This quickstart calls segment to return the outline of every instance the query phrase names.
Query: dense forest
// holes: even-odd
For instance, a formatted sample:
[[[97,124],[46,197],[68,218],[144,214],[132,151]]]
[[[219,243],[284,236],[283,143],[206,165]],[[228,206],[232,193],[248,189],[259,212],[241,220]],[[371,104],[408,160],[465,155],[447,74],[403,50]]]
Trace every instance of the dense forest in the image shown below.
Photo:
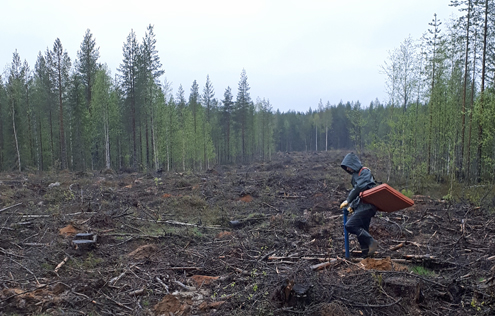
[[[435,14],[421,39],[407,38],[388,54],[381,68],[386,78],[388,101],[377,100],[363,106],[359,101],[334,104],[321,100],[305,113],[292,111],[284,113],[274,110],[268,99],[252,98],[246,70],[241,71],[237,88],[222,87],[223,92],[217,94],[208,76],[204,88],[193,81],[186,99],[186,89],[180,85],[174,94],[170,82],[163,79],[164,69],[156,47],[156,36],[151,24],[140,41],[132,30],[124,42],[122,61],[114,76],[100,57],[98,44],[89,29],[84,35],[77,56],[72,60],[58,38],[44,53],[40,51],[33,68],[16,52],[0,79],[0,171],[28,171],[108,169],[121,170],[159,170],[168,171],[205,170],[214,164],[245,163],[255,160],[268,160],[276,151],[319,151],[332,149],[371,150],[384,159],[388,165],[389,175],[408,181],[416,189],[427,176],[469,182],[492,181],[495,168],[495,9],[493,1],[455,0],[451,4],[459,9],[460,17],[442,23]]]

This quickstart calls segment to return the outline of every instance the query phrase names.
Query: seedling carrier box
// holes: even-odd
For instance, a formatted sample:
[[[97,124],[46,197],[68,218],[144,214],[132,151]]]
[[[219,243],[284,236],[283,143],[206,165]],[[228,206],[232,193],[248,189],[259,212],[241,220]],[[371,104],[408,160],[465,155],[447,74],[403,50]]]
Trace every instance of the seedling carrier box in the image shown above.
[[[366,203],[373,204],[380,211],[389,213],[397,211],[414,205],[414,201],[401,193],[390,186],[386,184],[381,184],[371,189],[364,191],[360,194],[363,202]]]

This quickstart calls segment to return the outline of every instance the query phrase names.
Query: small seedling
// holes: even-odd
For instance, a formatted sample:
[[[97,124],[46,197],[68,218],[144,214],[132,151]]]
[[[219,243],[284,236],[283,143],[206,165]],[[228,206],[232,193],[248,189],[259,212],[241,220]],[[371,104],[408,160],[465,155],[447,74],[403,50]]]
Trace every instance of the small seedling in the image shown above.
[[[418,275],[427,276],[434,276],[435,274],[435,272],[421,266],[416,266],[412,267],[412,272],[418,274]]]
[[[255,278],[257,273],[257,269],[253,269],[251,272],[251,277],[254,278]]]

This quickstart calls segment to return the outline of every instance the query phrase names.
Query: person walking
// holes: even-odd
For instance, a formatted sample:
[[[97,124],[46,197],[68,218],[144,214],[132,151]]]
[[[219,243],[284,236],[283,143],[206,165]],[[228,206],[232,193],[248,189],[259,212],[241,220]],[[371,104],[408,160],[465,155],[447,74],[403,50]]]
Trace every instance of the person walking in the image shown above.
[[[359,196],[361,192],[373,188],[376,184],[370,170],[366,167],[363,167],[361,162],[357,156],[351,152],[344,157],[341,166],[345,171],[352,175],[351,182],[353,187],[346,200],[341,203],[340,208],[352,215],[345,225],[346,230],[351,233],[356,235],[361,248],[363,258],[373,255],[377,249],[378,244],[369,233],[369,228],[371,219],[376,213],[377,209],[374,205],[362,202]]]

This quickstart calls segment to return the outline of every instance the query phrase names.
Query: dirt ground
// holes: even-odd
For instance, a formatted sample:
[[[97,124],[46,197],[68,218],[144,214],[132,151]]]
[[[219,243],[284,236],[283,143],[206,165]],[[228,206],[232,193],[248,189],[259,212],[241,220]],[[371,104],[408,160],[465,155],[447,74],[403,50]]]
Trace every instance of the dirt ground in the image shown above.
[[[7,315],[352,315],[495,315],[495,216],[482,208],[467,204],[454,204],[424,195],[414,195],[415,206],[393,213],[379,213],[373,218],[370,231],[380,245],[374,258],[359,259],[357,239],[350,237],[352,257],[345,260],[344,251],[343,217],[339,206],[350,190],[350,176],[339,167],[345,152],[332,151],[315,153],[279,153],[270,162],[247,165],[217,166],[205,172],[145,174],[106,171],[90,173],[0,174],[0,315]],[[360,158],[379,180],[385,179],[385,166],[369,154]]]

